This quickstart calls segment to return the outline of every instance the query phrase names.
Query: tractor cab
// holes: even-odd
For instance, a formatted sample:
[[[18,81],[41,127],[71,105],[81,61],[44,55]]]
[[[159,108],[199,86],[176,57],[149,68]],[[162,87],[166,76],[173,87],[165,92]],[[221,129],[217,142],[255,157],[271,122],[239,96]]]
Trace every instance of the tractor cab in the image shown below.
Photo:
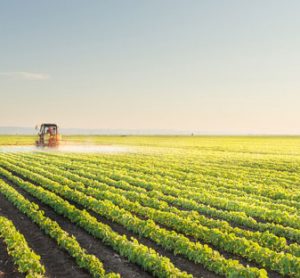
[[[59,145],[60,137],[58,131],[58,126],[55,124],[53,124],[45,123],[41,125],[38,135],[38,139],[36,142],[36,146],[39,147],[48,147],[53,148],[51,147],[56,147]]]

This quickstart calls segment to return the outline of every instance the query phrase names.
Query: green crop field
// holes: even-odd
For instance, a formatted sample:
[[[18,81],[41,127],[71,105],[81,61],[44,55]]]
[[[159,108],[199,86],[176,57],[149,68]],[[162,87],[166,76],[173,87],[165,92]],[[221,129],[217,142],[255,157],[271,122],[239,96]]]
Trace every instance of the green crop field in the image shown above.
[[[56,151],[10,148],[9,145],[32,145],[35,137],[27,136],[1,136],[0,143],[0,260],[7,260],[5,267],[17,277],[138,277],[300,277],[300,137],[268,137],[154,136],[150,137],[136,136],[67,136],[63,139],[74,147],[64,151],[64,146]],[[89,152],[85,152],[81,145],[89,147]]]

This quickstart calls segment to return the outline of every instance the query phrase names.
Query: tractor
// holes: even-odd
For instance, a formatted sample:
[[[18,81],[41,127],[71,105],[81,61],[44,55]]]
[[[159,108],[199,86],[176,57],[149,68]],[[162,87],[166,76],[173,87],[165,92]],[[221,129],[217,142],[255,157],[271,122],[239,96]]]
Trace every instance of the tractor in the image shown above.
[[[44,147],[53,148],[58,147],[60,142],[60,136],[58,131],[58,127],[56,124],[44,123],[43,123],[40,128],[38,135],[38,139],[36,142],[36,146],[44,148]],[[35,128],[38,129],[38,127]]]

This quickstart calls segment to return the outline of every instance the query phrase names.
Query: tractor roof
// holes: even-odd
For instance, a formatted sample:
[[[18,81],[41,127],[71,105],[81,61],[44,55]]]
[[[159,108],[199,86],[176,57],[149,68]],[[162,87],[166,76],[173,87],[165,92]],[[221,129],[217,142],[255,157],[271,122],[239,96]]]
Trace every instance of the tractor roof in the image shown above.
[[[57,127],[57,124],[47,123],[43,123],[42,126],[48,127],[53,126]]]

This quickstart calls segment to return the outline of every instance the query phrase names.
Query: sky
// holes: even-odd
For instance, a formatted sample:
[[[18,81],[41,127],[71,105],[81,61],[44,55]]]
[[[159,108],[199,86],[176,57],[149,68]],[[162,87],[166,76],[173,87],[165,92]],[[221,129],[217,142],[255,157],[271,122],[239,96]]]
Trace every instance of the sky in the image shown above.
[[[291,0],[286,1],[268,0],[151,0],[105,1],[95,0],[85,1],[81,0],[21,1],[0,1],[0,126],[26,126],[31,127],[43,122],[55,122],[65,128],[118,129],[155,129],[184,130],[212,134],[300,134],[300,16],[300,2]]]

